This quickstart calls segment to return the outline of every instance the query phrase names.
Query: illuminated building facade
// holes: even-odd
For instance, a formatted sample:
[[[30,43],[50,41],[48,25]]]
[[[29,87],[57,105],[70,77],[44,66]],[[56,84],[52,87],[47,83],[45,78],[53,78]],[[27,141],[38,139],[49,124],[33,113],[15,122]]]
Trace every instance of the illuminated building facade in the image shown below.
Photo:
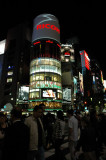
[[[63,110],[67,110],[70,106],[73,106],[74,102],[74,82],[73,71],[73,67],[75,60],[74,49],[72,45],[70,44],[61,44],[61,57],[62,73],[62,79],[63,95],[63,106],[62,104]]]
[[[93,92],[94,94],[103,92],[104,87],[103,86],[103,74],[100,68],[98,62],[97,64],[96,60],[91,60],[91,70],[92,74],[91,72],[92,78],[92,86]]]
[[[50,14],[41,14],[34,19],[33,33],[32,36],[32,50],[31,54],[30,71],[30,81],[29,100],[29,108],[33,108],[35,105],[39,105],[40,103],[44,103],[46,107],[46,109],[60,109],[62,106],[62,92],[61,75],[61,71],[60,52],[60,31],[58,21],[56,17]]]
[[[83,80],[82,78],[83,81],[82,94],[84,97],[84,101],[87,101],[88,102],[90,98],[90,97],[92,94],[92,82],[91,71],[90,60],[88,55],[86,51],[84,50],[82,51],[80,51],[81,61],[82,70],[82,74],[83,78],[82,76]],[[81,74],[80,75],[81,77]]]

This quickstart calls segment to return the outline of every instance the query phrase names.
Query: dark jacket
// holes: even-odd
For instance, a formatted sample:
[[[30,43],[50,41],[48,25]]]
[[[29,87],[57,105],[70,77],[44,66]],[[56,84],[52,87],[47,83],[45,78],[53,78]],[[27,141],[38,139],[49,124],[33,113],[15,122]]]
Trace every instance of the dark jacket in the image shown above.
[[[81,133],[80,138],[78,142],[77,149],[79,149],[82,145],[82,150],[85,152],[89,152],[97,150],[96,149],[96,131],[94,127],[90,124],[88,126],[83,129],[81,129]]]
[[[17,121],[13,123],[8,129],[6,133],[5,142],[4,158],[5,160],[9,159],[14,160],[24,160],[24,159],[26,160],[27,153],[29,145],[29,129],[24,123],[20,121]]]

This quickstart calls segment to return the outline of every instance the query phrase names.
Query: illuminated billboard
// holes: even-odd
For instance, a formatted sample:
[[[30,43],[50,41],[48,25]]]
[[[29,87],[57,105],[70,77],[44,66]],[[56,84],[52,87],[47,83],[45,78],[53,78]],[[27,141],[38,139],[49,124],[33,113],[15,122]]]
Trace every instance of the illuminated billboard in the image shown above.
[[[89,71],[90,69],[90,60],[88,56],[88,55],[85,50],[81,51],[80,50],[81,60],[82,68],[86,67]]]
[[[73,77],[74,87],[74,98],[76,98],[76,93],[78,92],[77,89],[77,78]]]
[[[45,90],[42,90],[42,97],[45,98],[56,98],[56,91],[49,89]]]
[[[63,88],[63,101],[71,102],[71,89],[69,88]]]
[[[29,98],[29,87],[27,86],[20,86],[19,91],[18,98],[18,102],[23,102],[21,103],[28,102]]]
[[[38,16],[34,19],[33,24],[33,31],[32,38],[32,42],[36,41],[40,39],[51,39],[55,40],[60,43],[60,30],[59,23],[57,19],[54,15],[48,14],[42,14]]]
[[[5,46],[6,40],[2,40],[4,41],[0,41],[0,55],[3,54],[4,54],[5,48]]]
[[[79,71],[79,77],[80,87],[80,91],[82,94],[83,96],[84,94],[84,87],[83,80],[83,76]]]
[[[106,91],[106,80],[104,80],[104,88]]]

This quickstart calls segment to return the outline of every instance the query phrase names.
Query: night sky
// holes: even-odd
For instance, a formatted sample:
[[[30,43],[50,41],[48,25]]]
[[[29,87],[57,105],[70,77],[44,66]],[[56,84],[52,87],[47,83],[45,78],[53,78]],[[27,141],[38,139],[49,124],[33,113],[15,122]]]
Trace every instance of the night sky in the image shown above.
[[[69,39],[73,37],[77,37],[79,40],[79,44],[81,48],[81,49],[85,49],[88,54],[90,58],[95,59],[97,60],[103,73],[104,79],[106,79],[105,59],[106,47],[106,27],[105,23],[106,19],[106,14],[105,3],[93,0],[91,1],[85,0],[85,2],[80,0],[80,1],[75,0],[57,1],[46,1],[48,0],[38,1],[37,0],[31,1],[19,0],[14,2],[10,0],[9,1],[5,1],[3,0],[3,2],[1,2],[0,11],[0,40],[7,37],[6,36],[7,32],[9,28],[13,27],[17,24],[18,24],[27,20],[31,22],[32,22],[35,17],[40,14],[45,13],[49,13],[55,15],[58,19],[60,24],[61,38],[61,43],[66,43],[67,39]]]

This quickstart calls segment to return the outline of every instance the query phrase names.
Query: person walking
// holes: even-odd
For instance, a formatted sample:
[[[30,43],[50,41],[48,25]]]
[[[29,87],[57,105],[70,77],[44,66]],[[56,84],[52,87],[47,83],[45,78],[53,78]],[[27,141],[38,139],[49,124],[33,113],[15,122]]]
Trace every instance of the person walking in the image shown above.
[[[78,121],[75,117],[74,115],[73,117],[73,109],[69,110],[67,110],[67,115],[69,119],[68,121],[69,133],[68,137],[69,143],[70,156],[71,160],[74,160],[75,158],[75,153],[74,155],[75,151],[75,148],[77,144],[78,138]]]
[[[11,121],[12,123],[8,128],[6,132],[5,139],[5,144],[4,157],[3,155],[4,160],[9,160],[7,159],[16,160],[26,160],[27,156],[28,149],[29,145],[29,129],[21,120],[22,113],[20,109],[16,108],[13,108],[11,112]]]
[[[96,160],[96,144],[97,146],[96,137],[96,131],[94,127],[90,122],[90,120],[86,119],[88,118],[84,116],[83,118],[82,116],[81,123],[81,133],[80,138],[77,145],[76,150],[77,151],[81,150],[80,149],[81,146],[82,148],[83,154],[83,158],[87,160]]]
[[[29,149],[28,160],[45,160],[44,153],[45,138],[43,124],[40,118],[42,117],[43,110],[41,106],[36,105],[33,110],[33,115],[25,119],[25,124],[29,127],[30,131],[30,140]]]
[[[5,137],[6,130],[8,127],[8,123],[6,121],[6,115],[2,112],[0,112],[0,160],[2,160],[3,156],[4,145]]]
[[[64,156],[61,150],[61,146],[63,142],[64,138],[65,128],[65,123],[63,115],[63,112],[62,111],[58,111],[57,114],[57,118],[54,125],[54,135],[53,133],[54,137],[53,135],[54,139],[53,137],[54,141],[55,155],[55,159],[57,160],[61,159],[62,160],[64,159]]]

